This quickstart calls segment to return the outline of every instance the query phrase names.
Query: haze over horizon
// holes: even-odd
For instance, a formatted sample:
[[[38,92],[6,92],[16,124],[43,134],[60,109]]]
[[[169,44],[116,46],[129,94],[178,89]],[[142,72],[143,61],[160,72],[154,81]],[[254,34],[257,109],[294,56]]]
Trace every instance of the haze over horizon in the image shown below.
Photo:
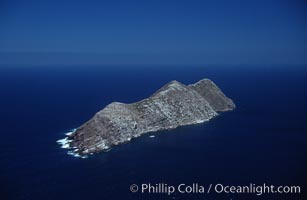
[[[307,0],[261,0],[257,1],[247,0],[221,0],[217,1],[211,0],[204,1],[198,0],[172,0],[126,1],[122,0],[108,1],[97,1],[47,0],[43,1],[33,0],[26,1],[16,0],[3,0],[0,4],[0,65],[51,65],[60,64],[69,65],[82,64],[105,65],[164,64],[251,64],[296,64],[307,65]]]

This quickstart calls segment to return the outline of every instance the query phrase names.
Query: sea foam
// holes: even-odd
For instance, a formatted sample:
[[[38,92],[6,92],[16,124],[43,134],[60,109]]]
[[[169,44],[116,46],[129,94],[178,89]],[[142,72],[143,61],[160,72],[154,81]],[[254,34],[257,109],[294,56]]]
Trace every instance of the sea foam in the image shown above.
[[[65,138],[57,140],[56,142],[60,145],[61,145],[61,148],[66,149],[73,149],[75,150],[71,150],[67,152],[67,154],[75,157],[82,158],[86,158],[89,156],[84,156],[77,153],[78,150],[77,147],[70,146],[70,144],[72,141],[73,140],[69,140],[68,137],[65,137]],[[77,129],[72,129],[72,130],[64,134],[67,136],[69,136],[73,134],[76,130]]]

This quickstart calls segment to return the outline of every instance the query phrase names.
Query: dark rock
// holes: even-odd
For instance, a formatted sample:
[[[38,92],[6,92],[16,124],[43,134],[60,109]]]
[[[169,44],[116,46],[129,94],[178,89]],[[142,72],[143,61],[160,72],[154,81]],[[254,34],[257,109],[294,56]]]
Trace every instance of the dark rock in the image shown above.
[[[164,86],[148,98],[132,104],[126,104],[117,102],[113,102],[97,113],[87,122],[78,128],[67,138],[70,142],[69,146],[76,149],[74,152],[82,155],[104,151],[115,145],[128,141],[145,133],[168,129],[172,129],[180,126],[205,122],[218,115],[218,111],[226,111],[234,109],[235,105],[231,99],[227,98],[219,88],[209,79],[204,79],[196,83],[187,86],[177,81],[172,81]]]

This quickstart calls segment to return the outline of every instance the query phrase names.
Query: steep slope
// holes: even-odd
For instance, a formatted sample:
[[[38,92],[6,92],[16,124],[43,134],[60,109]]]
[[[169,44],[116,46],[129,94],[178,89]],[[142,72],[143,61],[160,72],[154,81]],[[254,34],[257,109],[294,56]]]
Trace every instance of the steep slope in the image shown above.
[[[172,81],[161,88],[150,97],[135,103],[127,104],[117,102],[113,102],[97,113],[88,121],[77,129],[68,138],[70,148],[74,148],[74,153],[82,155],[94,153],[109,149],[111,147],[130,140],[135,137],[137,137],[144,133],[168,129],[172,129],[180,126],[199,123],[207,121],[216,116],[218,111],[232,110],[235,106],[231,99],[227,98],[217,86],[213,82],[208,79],[204,79],[196,83],[188,86],[176,81]]]

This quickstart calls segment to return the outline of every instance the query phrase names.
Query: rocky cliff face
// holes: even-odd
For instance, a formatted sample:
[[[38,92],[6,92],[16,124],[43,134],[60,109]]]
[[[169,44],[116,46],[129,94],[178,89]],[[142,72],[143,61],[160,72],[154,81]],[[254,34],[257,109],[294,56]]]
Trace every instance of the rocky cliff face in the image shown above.
[[[231,99],[227,98],[219,88],[209,79],[204,79],[196,83],[187,86],[177,81],[172,81],[164,86],[148,98],[132,104],[126,104],[117,102],[113,102],[97,113],[88,121],[73,132],[67,139],[70,148],[73,148],[75,154],[84,155],[98,152],[106,150],[115,145],[128,141],[145,133],[155,131],[175,128],[180,126],[205,122],[218,115],[218,111],[226,111],[234,109],[235,105]]]

